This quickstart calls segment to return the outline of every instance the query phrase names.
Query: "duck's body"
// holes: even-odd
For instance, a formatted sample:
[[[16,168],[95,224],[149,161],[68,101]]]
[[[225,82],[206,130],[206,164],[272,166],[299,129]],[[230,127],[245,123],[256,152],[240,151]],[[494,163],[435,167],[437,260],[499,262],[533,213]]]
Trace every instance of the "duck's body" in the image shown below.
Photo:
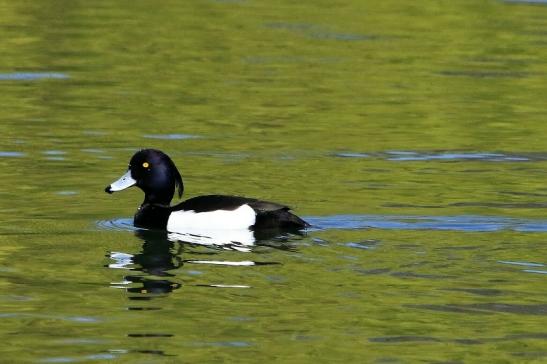
[[[134,221],[135,226],[157,229],[161,229],[173,232],[188,231],[194,229],[284,229],[297,230],[310,226],[305,221],[290,212],[290,208],[281,204],[249,198],[236,196],[210,195],[191,198],[176,205],[169,206],[177,187],[180,198],[183,192],[183,183],[180,174],[169,157],[161,151],[150,149],[138,151],[131,159],[128,172],[117,181],[108,186],[105,191],[109,193],[122,190],[135,185],[141,188],[145,193],[145,199],[135,214]]]
[[[135,226],[150,228],[163,229],[174,232],[195,229],[242,229],[246,228],[259,229],[281,228],[296,229],[306,227],[307,223],[293,214],[289,212],[289,207],[270,202],[236,196],[212,195],[193,197],[174,206],[144,203],[139,208],[134,217]]]

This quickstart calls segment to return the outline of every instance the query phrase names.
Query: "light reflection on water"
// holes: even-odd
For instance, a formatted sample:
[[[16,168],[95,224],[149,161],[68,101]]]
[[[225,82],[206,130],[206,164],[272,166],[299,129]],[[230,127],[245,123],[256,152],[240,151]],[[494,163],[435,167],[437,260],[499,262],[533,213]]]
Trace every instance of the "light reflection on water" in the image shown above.
[[[68,79],[69,77],[67,74],[55,72],[16,72],[14,73],[0,73],[0,81],[32,81],[52,79]]]
[[[0,157],[8,157],[6,158],[13,157],[17,158],[21,157],[23,157],[27,154],[21,152],[9,151],[0,151]]]
[[[181,140],[190,139],[201,138],[200,136],[187,134],[182,134],[178,133],[180,134],[148,134],[144,135],[144,138],[152,139],[169,140]]]
[[[312,229],[368,229],[366,228],[397,230],[442,230],[468,232],[489,232],[506,230],[510,230],[524,232],[540,232],[547,231],[547,221],[490,216],[474,216],[470,215],[450,216],[406,216],[374,215],[337,215],[328,217],[309,217],[305,218],[312,224]]]
[[[407,151],[361,152],[353,152],[352,151],[331,153],[332,156],[344,158],[357,158],[378,159],[396,162],[442,161],[513,162],[518,162],[541,161],[547,160],[547,152],[524,153],[520,154],[489,152],[473,152],[453,151],[431,152]],[[221,158],[231,158],[235,159],[250,158],[251,154],[242,152],[238,153],[223,152],[217,151],[184,151],[183,153],[176,151],[172,156],[182,155],[187,156],[209,156]],[[185,134],[146,134],[144,138],[171,141],[194,139],[201,139],[201,136]],[[278,155],[272,155],[268,153],[267,157],[273,157],[285,160],[317,158],[322,156],[322,154],[310,152],[295,154],[285,152]],[[79,150],[84,153],[95,154],[100,158],[113,158],[108,155],[102,155],[113,149],[86,148]],[[26,157],[28,153],[15,151],[0,151],[0,157]],[[54,157],[58,157],[66,155],[67,151],[55,150],[46,150],[41,153],[46,156]],[[124,150],[133,152],[139,148],[123,148]]]
[[[503,153],[483,152],[469,152],[451,151],[435,152],[399,151],[389,151],[385,152],[374,153],[346,152],[336,153],[335,155],[339,157],[354,158],[378,158],[390,161],[475,161],[498,162],[521,162],[533,160],[544,160],[547,158],[545,153],[536,153],[528,155],[515,155]]]

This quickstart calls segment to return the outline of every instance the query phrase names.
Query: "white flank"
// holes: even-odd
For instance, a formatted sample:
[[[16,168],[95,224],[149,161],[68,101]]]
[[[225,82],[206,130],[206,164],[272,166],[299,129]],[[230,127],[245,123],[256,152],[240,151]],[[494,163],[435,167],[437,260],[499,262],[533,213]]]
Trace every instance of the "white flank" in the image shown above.
[[[203,212],[197,213],[193,210],[187,211],[178,211],[172,212],[168,219],[167,230],[170,232],[181,232],[185,233],[195,229],[218,230],[228,230],[247,229],[255,223],[256,219],[256,213],[250,206],[245,204],[234,210],[218,210],[207,212]]]

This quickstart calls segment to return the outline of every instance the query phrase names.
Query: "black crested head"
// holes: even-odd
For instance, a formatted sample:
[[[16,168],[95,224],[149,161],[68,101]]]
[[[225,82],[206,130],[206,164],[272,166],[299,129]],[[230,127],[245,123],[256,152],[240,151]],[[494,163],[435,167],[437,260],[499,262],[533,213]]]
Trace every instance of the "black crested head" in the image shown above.
[[[136,185],[145,193],[145,198],[144,203],[152,203],[169,205],[177,188],[179,199],[182,195],[184,190],[183,182],[180,173],[171,159],[164,153],[158,150],[152,149],[144,149],[137,152],[131,159],[129,165],[129,169],[132,178],[136,181]]]

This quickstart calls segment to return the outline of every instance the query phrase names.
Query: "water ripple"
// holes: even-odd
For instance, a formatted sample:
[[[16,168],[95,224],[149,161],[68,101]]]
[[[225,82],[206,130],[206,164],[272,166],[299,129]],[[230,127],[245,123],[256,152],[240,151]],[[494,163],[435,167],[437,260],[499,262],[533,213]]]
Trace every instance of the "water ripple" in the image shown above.
[[[146,134],[142,137],[150,139],[172,140],[176,140],[193,139],[200,138],[200,136],[188,134]]]
[[[464,215],[442,216],[402,215],[351,215],[314,216],[308,216],[304,218],[313,226],[307,231],[329,230],[333,229],[338,230],[378,229],[391,230],[427,230],[450,231],[479,232],[493,232],[505,230],[524,232],[547,232],[547,220],[538,220],[493,216]],[[123,231],[131,231],[143,230],[134,226],[131,218],[119,218],[110,220],[100,220],[95,223],[100,230]],[[350,244],[350,248],[373,249],[373,245],[368,244]],[[181,239],[191,243],[195,241],[186,239]],[[206,245],[211,244],[205,244],[201,238],[200,243]]]
[[[25,153],[20,152],[8,151],[0,151],[0,157],[21,157],[25,156]]]
[[[536,263],[527,262],[513,261],[498,261],[498,263],[513,265],[531,267],[544,267],[545,265],[546,264]]]
[[[217,342],[195,342],[194,341],[193,346],[203,346],[222,347],[247,347],[251,346],[251,343],[244,341],[219,341]]]
[[[118,219],[106,220],[100,220],[96,222],[97,227],[102,230],[125,231],[135,231],[140,229],[133,225],[133,219],[129,218],[116,218]]]
[[[396,152],[388,152],[388,160],[395,161],[418,161],[441,160],[470,160],[493,161],[497,162],[504,161],[527,161],[530,159],[522,156],[521,156],[498,153],[480,152],[451,152],[429,153],[405,152],[406,153]]]
[[[316,217],[308,217],[304,218],[312,225],[311,231],[317,230],[340,229],[352,230],[370,228],[392,230],[429,230],[452,231],[481,232],[491,232],[505,230],[509,230],[523,232],[547,232],[547,221],[522,219],[493,216],[460,215],[452,216],[415,216],[393,215],[332,215],[334,216]]]
[[[403,335],[401,336],[390,336],[372,337],[368,339],[371,342],[377,343],[392,344],[414,342],[452,342],[470,345],[501,342],[508,341],[537,339],[542,340],[547,339],[547,334],[542,332],[537,333],[527,333],[515,334],[498,337],[465,338],[450,339],[446,339],[427,336]]]
[[[543,160],[547,158],[544,153],[540,153],[521,155],[492,152],[484,152],[444,151],[428,152],[406,151],[391,151],[375,153],[369,153],[348,151],[346,152],[338,152],[333,155],[344,158],[376,158],[391,161],[477,161],[500,162],[519,162],[535,160]]]
[[[67,74],[55,72],[15,72],[13,73],[0,73],[0,80],[9,80],[26,81],[30,81],[46,79],[68,79],[69,77]]]
[[[525,4],[532,4],[543,5],[547,5],[547,0],[504,0],[505,3]]]
[[[86,362],[98,360],[108,360],[115,359],[119,356],[113,354],[107,353],[101,353],[99,354],[89,355],[81,357],[57,357],[45,358],[38,361],[41,363],[69,363]]]
[[[529,262],[515,261],[498,261],[498,263],[506,264],[528,268],[539,268],[546,267],[546,264]],[[539,269],[524,269],[521,271],[527,273],[542,274],[547,274],[547,270]]]
[[[503,71],[481,70],[446,70],[438,73],[441,76],[461,77],[480,78],[522,78],[528,76],[529,74],[525,72],[511,71]]]
[[[491,303],[461,304],[451,304],[437,305],[433,304],[411,305],[404,305],[404,307],[436,311],[458,313],[484,314],[503,313],[508,313],[520,315],[538,315],[542,316],[547,315],[547,304],[514,304],[493,302]]]
[[[297,33],[311,39],[322,40],[349,41],[365,41],[381,39],[381,36],[370,34],[363,34],[344,32],[338,32],[321,25],[308,23],[288,22],[271,22],[265,24],[265,28],[288,31]]]
[[[24,317],[52,320],[68,321],[82,323],[94,323],[102,321],[101,319],[95,317],[85,316],[72,316],[50,315],[43,314],[25,313],[17,313],[5,312],[0,314],[0,318],[17,318]]]

